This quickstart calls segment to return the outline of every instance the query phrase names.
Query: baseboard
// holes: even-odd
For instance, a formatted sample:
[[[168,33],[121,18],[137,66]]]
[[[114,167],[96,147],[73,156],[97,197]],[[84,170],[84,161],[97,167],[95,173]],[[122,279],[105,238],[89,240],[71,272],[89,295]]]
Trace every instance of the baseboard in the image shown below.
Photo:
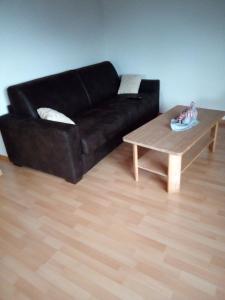
[[[9,161],[9,160],[8,156],[2,155],[0,155],[0,160],[2,160]]]

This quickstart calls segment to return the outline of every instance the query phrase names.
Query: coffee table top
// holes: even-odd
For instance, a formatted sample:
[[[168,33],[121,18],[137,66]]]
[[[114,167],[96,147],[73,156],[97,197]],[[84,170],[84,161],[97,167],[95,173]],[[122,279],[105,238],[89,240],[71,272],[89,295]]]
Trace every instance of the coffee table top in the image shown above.
[[[178,132],[171,131],[170,124],[171,119],[176,117],[186,106],[176,106],[167,112],[161,115],[137,129],[125,136],[123,139],[126,142],[147,148],[156,150],[167,153],[172,154],[182,155],[188,150],[218,122],[225,115],[225,111],[214,110],[208,109],[198,108],[198,119],[200,122],[198,125],[186,131]]]

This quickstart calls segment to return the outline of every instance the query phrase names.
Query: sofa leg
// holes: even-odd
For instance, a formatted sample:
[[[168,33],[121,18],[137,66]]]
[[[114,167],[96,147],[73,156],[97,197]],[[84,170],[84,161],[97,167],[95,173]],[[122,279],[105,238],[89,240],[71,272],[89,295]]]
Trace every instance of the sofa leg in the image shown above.
[[[15,162],[13,162],[14,165],[18,167],[23,167],[23,165],[19,163]]]
[[[79,182],[82,178],[82,175],[81,177],[75,178],[65,178],[66,181],[70,183],[75,184]]]

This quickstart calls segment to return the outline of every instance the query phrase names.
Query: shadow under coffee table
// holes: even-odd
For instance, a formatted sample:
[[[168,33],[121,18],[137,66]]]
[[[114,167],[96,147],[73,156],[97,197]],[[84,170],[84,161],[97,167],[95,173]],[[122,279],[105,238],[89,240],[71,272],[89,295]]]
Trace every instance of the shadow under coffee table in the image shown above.
[[[135,180],[138,181],[138,170],[143,169],[147,171],[167,177],[167,192],[180,192],[180,187],[181,175],[208,145],[211,152],[215,151],[216,142],[219,122],[225,114],[225,111],[198,108],[198,118],[200,122],[198,125],[186,131],[180,132],[171,131],[170,124],[171,119],[177,116],[186,107],[182,106],[176,106],[167,112],[161,115],[125,136],[122,140],[133,145],[133,163]],[[146,154],[139,158],[138,157],[138,146],[150,149]]]

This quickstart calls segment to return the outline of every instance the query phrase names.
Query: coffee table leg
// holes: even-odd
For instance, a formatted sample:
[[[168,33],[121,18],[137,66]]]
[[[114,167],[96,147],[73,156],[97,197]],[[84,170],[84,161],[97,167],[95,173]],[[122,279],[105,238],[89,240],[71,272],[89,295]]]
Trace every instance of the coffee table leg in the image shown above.
[[[180,191],[181,171],[181,167],[182,157],[181,155],[175,155],[169,154],[168,171],[168,180],[167,189],[169,193],[178,192]]]
[[[138,181],[139,178],[138,173],[138,147],[135,143],[133,146],[133,163],[134,173],[135,181]]]
[[[212,135],[214,139],[213,141],[209,146],[209,148],[211,152],[215,152],[216,143],[217,139],[217,136],[219,123],[218,121],[215,126],[211,129],[211,137]]]

